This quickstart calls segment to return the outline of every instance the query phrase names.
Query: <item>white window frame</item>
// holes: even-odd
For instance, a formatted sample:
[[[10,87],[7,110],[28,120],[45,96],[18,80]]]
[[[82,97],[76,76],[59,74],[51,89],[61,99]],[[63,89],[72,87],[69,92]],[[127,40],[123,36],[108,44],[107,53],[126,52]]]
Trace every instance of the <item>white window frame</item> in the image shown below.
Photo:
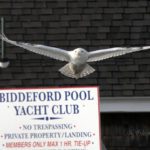
[[[100,112],[103,113],[133,113],[131,112],[141,113],[150,112],[150,97],[101,97],[100,100]]]

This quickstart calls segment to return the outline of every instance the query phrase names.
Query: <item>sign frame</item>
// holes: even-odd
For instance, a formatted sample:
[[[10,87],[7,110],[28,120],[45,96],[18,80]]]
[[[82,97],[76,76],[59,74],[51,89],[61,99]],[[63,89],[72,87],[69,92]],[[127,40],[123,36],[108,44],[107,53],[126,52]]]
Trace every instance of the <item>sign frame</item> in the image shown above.
[[[15,123],[11,123],[13,118],[16,122],[16,120],[21,120],[23,123],[20,123],[14,133],[12,132],[12,128],[8,129],[9,126],[2,123],[0,126],[6,126],[0,129],[6,131],[1,131],[0,135],[1,141],[0,146],[2,149],[9,150],[19,148],[23,150],[46,150],[44,149],[51,150],[90,150],[95,148],[97,150],[101,150],[101,137],[100,114],[100,101],[99,86],[71,86],[73,87],[65,86],[62,87],[47,87],[25,88],[10,88],[0,89],[0,114],[1,116],[3,111],[1,108],[1,104],[4,108],[4,111],[9,110],[13,113],[10,114],[8,113],[9,118],[5,119],[10,122],[10,124],[15,125]],[[31,139],[31,133],[37,133],[37,129],[38,130],[45,133],[48,130],[41,129],[41,123],[39,123],[40,127],[38,129],[38,123],[35,126],[35,123],[27,123],[23,120],[29,120],[29,118],[37,122],[41,122],[46,121],[42,124],[46,125],[53,120],[55,123],[55,127],[50,127],[54,129],[51,131],[58,131],[53,128],[58,128],[59,132],[53,132],[58,133],[57,136],[51,133],[51,136],[54,141],[58,140],[59,142],[53,142],[53,143],[49,141],[49,148],[47,139],[45,143],[40,140],[44,138],[35,138]],[[44,97],[41,93],[41,101],[42,103],[36,102],[37,98],[35,94],[34,100],[36,101],[31,101],[31,95],[27,95],[29,96],[24,99],[23,94],[36,91],[34,94],[38,92],[46,91],[50,90],[52,95],[48,96],[52,99],[48,102],[53,103],[52,107],[53,111],[53,116],[49,117],[45,115],[47,115],[48,106],[46,105],[41,105],[43,102],[47,104],[48,103],[44,101]],[[22,108],[26,106],[27,103],[31,105],[31,103],[36,103],[37,108],[35,112],[40,114],[34,114],[33,116],[39,116],[37,117],[31,117],[32,113],[26,112]],[[89,118],[84,120],[88,125],[90,119],[92,123],[98,123],[92,128],[82,125],[79,121],[83,120],[83,116],[87,116],[86,114],[87,112]],[[64,123],[59,120],[64,120],[59,116],[68,116],[69,120],[71,120],[71,123]],[[11,142],[17,143],[17,141],[22,141],[25,140],[26,142],[18,146],[17,144],[11,144]],[[68,110],[62,111],[58,116],[58,110],[64,106],[67,110],[68,107]],[[16,95],[21,96],[17,99],[12,93],[15,93],[16,91]],[[91,111],[91,106],[95,106],[92,109],[93,115],[91,112],[91,118],[89,111]],[[60,105],[62,97],[65,105]],[[38,146],[33,146],[33,144],[36,140]],[[22,100],[23,105],[15,105],[21,103]],[[47,117],[38,117],[42,115],[41,114]],[[95,120],[93,114],[97,117]],[[76,120],[74,123],[76,117],[78,121],[78,124]],[[59,131],[64,129],[65,132]],[[25,104],[24,100],[28,100]],[[64,139],[64,140],[59,140],[59,138]],[[69,113],[69,106],[71,108]],[[56,124],[57,121],[61,123]],[[67,95],[69,97],[63,97]],[[96,126],[96,130],[93,129]],[[31,143],[27,142],[31,140]],[[70,122],[66,121],[64,118],[65,122]],[[49,137],[50,135],[45,135]],[[42,107],[38,107],[39,106],[44,106]],[[67,139],[72,139],[70,140],[66,140]],[[73,120],[70,118],[74,118]],[[8,98],[11,97],[11,99]],[[10,101],[13,100],[13,102]]]

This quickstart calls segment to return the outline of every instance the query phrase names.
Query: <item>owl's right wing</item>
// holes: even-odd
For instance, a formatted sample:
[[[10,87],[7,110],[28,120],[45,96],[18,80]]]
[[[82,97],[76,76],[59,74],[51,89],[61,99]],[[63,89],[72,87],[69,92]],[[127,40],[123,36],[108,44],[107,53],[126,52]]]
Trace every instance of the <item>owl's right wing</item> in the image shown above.
[[[9,39],[4,35],[0,35],[0,38],[6,42],[11,44],[25,49],[32,52],[42,55],[53,58],[54,59],[56,59],[62,61],[68,61],[70,60],[69,53],[68,51],[58,48],[46,46],[42,45],[34,44],[27,43],[14,41]]]

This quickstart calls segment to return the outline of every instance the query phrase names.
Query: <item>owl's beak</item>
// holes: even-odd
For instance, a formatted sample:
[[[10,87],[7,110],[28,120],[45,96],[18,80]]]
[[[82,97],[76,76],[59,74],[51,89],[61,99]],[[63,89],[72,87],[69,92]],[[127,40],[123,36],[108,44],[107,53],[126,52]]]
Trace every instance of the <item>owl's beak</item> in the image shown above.
[[[79,56],[83,53],[81,51],[78,51],[77,55]]]

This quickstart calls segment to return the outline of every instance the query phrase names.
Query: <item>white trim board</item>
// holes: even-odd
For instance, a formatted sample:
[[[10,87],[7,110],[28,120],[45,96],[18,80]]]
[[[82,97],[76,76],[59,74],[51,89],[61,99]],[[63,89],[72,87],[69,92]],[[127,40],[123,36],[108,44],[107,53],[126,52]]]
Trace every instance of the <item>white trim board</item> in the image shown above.
[[[113,113],[134,112],[141,113],[139,112],[143,113],[146,112],[150,112],[150,97],[101,97],[100,100],[100,109],[101,113]]]

